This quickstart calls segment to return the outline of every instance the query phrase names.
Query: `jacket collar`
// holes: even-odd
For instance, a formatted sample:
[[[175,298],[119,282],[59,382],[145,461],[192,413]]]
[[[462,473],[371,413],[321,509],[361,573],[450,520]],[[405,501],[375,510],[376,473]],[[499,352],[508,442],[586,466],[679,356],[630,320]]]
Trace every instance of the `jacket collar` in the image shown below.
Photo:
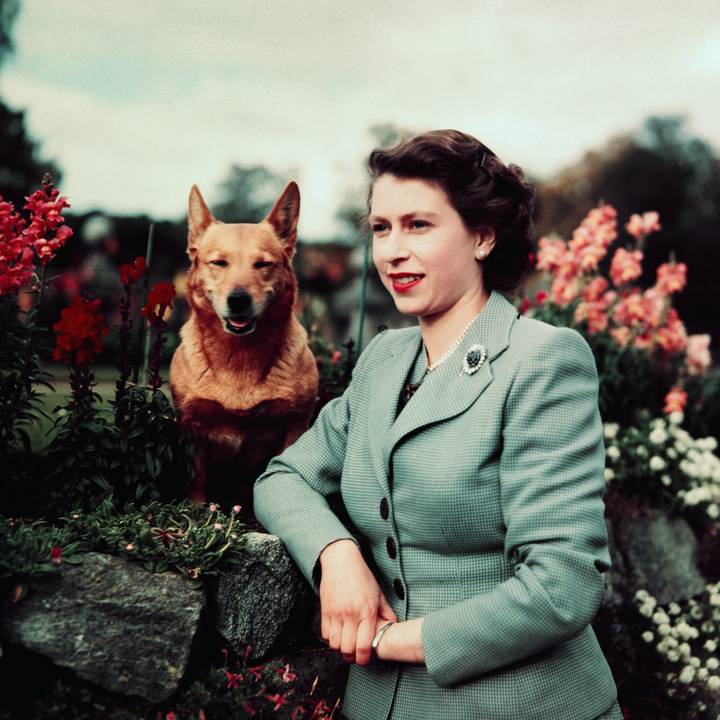
[[[424,426],[454,417],[468,408],[492,381],[491,363],[508,347],[511,327],[519,315],[513,304],[500,291],[492,290],[485,305],[456,351],[434,371],[426,376],[421,386],[396,420],[395,415],[400,393],[414,360],[421,350],[422,340],[419,325],[410,332],[401,332],[392,350],[392,355],[372,372],[368,379],[370,390],[369,420],[370,426],[370,450],[376,475],[385,492],[389,493],[388,474],[393,450],[404,437]],[[472,376],[462,372],[463,359],[472,344],[483,344],[487,351],[487,358]]]

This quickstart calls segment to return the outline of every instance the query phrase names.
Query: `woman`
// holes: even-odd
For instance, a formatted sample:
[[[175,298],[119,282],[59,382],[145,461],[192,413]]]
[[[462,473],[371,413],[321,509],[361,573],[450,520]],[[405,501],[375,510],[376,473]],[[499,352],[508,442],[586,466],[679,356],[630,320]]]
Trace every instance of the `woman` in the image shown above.
[[[421,719],[544,720],[622,719],[614,680],[590,624],[600,604],[610,560],[604,514],[604,455],[595,359],[580,333],[521,316],[503,293],[512,294],[527,270],[533,243],[533,190],[516,165],[506,166],[477,139],[452,129],[430,132],[371,154],[369,210],[375,268],[400,312],[418,316],[418,327],[380,332],[361,354],[346,392],[323,407],[312,427],[272,462],[254,484],[254,509],[265,529],[279,536],[321,600],[322,636],[351,663],[342,710],[349,720]],[[330,509],[325,496],[340,491],[352,526],[348,528]]]

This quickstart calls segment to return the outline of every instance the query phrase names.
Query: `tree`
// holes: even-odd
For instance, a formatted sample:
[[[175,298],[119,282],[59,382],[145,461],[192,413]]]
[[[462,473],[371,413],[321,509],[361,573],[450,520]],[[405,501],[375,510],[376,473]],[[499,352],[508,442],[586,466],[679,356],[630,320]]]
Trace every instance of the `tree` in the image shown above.
[[[218,203],[213,205],[211,209],[216,218],[225,222],[233,222],[255,223],[262,220],[270,210],[284,187],[283,179],[263,166],[241,166],[233,164],[230,169],[227,178],[220,184],[223,194],[223,199]]]
[[[26,195],[39,186],[45,173],[50,172],[56,185],[61,181],[61,172],[55,163],[38,159],[38,144],[27,135],[25,127],[25,114],[23,110],[15,111],[0,100],[0,196],[14,203],[18,209],[24,205]],[[0,65],[13,50],[11,30],[19,9],[19,0],[0,0]]]

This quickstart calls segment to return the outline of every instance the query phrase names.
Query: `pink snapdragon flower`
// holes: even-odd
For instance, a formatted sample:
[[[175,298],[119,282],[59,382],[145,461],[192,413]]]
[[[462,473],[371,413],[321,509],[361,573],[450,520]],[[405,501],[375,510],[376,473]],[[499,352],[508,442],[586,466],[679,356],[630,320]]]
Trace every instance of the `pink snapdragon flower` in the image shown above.
[[[668,295],[678,292],[684,288],[686,284],[687,272],[687,267],[685,263],[664,263],[657,268],[657,279],[656,286],[661,294]]]
[[[666,395],[664,401],[664,413],[669,414],[673,412],[684,412],[684,409],[687,403],[687,393],[679,387],[673,387]]]
[[[626,223],[625,228],[627,232],[638,240],[642,239],[652,232],[661,229],[659,221],[659,214],[655,211],[650,211],[642,214],[643,215],[635,214],[631,215],[630,220]]]
[[[690,375],[697,375],[704,374],[711,364],[711,357],[709,349],[711,338],[709,334],[696,334],[688,336],[686,348],[686,366]]]
[[[610,272],[611,278],[617,288],[639,278],[642,272],[642,267],[643,253],[639,250],[629,251],[624,248],[617,248],[611,262]]]

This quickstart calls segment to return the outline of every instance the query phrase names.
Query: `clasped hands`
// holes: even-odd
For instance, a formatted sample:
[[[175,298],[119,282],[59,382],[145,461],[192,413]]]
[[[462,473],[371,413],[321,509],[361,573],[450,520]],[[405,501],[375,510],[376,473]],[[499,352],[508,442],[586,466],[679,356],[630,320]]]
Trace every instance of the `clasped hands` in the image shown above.
[[[372,656],[371,643],[377,631],[390,620],[395,622],[384,632],[376,652],[378,659],[420,663],[424,661],[421,636],[422,618],[399,622],[357,546],[351,539],[335,541],[327,546],[320,555],[322,571],[319,591],[321,607],[321,635],[328,643],[330,648],[340,652],[344,660],[362,665],[368,665]]]

